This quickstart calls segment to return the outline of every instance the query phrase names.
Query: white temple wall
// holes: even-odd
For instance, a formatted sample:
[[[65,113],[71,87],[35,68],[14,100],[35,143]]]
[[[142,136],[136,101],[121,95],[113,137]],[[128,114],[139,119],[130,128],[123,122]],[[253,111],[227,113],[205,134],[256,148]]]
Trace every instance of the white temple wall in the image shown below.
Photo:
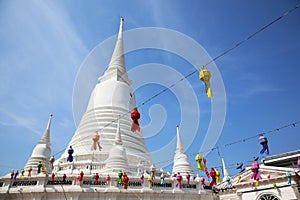
[[[128,190],[123,188],[123,184],[119,185],[117,182],[117,176],[111,176],[110,186],[105,184],[105,177],[100,177],[98,185],[91,185],[91,176],[84,176],[83,181],[76,185],[76,176],[69,176],[64,183],[61,177],[55,177],[55,181],[52,182],[51,177],[47,177],[44,175],[37,176],[13,180],[7,177],[0,180],[2,185],[0,188],[0,199],[37,199],[41,200],[50,199],[86,199],[198,199],[211,200],[216,199],[216,194],[214,194],[209,190],[202,189],[199,182],[192,181],[190,185],[184,184],[182,188],[180,189],[175,186],[177,181],[173,179],[166,179],[164,185],[161,185],[159,179],[155,179],[152,188],[149,188],[147,179],[145,177],[145,183],[141,186],[139,178],[130,178]]]

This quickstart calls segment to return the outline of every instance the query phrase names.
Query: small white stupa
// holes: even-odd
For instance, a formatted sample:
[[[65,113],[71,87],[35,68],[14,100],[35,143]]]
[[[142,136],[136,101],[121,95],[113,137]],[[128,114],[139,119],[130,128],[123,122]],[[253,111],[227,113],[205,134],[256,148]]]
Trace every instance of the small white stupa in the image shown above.
[[[54,115],[50,114],[50,118],[49,118],[47,126],[45,131],[42,137],[38,143],[35,147],[32,153],[32,154],[28,160],[27,163],[24,168],[25,171],[28,171],[29,168],[32,167],[32,171],[31,174],[33,175],[37,174],[37,168],[38,170],[37,164],[40,162],[42,162],[47,172],[51,172],[52,169],[51,168],[49,161],[51,156],[51,152],[50,135],[50,129],[52,117]]]
[[[172,174],[178,173],[178,172],[183,176],[185,177],[186,174],[189,173],[192,178],[194,174],[194,173],[190,164],[188,158],[185,153],[181,143],[179,130],[179,126],[177,124],[176,128],[177,134],[177,142],[174,159],[173,170]]]
[[[120,170],[127,173],[127,174],[131,175],[130,172],[128,174],[129,168],[127,158],[126,150],[123,146],[120,127],[120,120],[118,119],[117,125],[117,129],[115,137],[114,143],[109,153],[108,159],[105,162],[105,168],[103,172],[104,173],[111,174],[115,174]]]

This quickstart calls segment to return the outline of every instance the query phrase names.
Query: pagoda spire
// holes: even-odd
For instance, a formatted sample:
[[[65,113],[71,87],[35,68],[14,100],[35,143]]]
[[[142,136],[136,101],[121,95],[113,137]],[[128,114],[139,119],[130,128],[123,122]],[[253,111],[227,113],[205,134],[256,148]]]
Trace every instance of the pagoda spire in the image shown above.
[[[123,28],[124,18],[120,18],[120,24],[119,29],[118,36],[114,51],[112,55],[111,60],[109,64],[108,70],[107,71],[115,69],[119,69],[120,70],[125,71],[125,67],[124,52],[123,35],[122,37]]]
[[[117,40],[111,59],[108,67],[103,76],[99,77],[98,81],[102,82],[106,80],[113,79],[125,82],[130,85],[132,83],[131,82],[128,78],[128,76],[126,71],[124,55],[123,33],[123,28],[124,18],[120,18],[120,23],[118,35]]]
[[[177,134],[176,132],[177,138],[176,152],[184,153],[184,150],[181,143],[179,130],[179,126],[177,125],[176,124],[176,128]]]
[[[229,172],[228,174],[227,168],[224,161],[224,159],[222,156],[222,160],[223,174],[223,181],[226,181],[226,177],[229,177]]]
[[[50,145],[50,128],[53,115],[54,114],[50,114],[50,115],[46,129],[44,132],[44,133],[40,141],[39,140],[39,144],[46,144]]]

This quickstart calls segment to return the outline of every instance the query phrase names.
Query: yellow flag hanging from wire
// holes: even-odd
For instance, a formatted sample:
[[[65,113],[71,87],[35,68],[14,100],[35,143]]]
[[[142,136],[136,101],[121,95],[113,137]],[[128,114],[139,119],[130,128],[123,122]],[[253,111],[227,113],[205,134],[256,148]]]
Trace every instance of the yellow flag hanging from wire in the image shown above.
[[[211,76],[211,75],[209,71],[203,66],[202,65],[199,75],[200,80],[204,82],[205,83],[206,93],[206,94],[208,98],[212,98],[212,92],[210,86],[210,81],[209,83]]]

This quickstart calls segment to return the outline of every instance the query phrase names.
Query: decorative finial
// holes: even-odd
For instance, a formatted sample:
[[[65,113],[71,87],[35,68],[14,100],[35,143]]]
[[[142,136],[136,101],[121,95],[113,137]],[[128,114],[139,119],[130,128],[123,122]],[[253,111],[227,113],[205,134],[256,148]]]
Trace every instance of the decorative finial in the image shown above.
[[[179,126],[177,124],[176,126],[176,130],[177,140],[176,151],[182,153],[184,153],[184,150],[181,143],[179,130]]]
[[[51,121],[53,116],[53,114],[51,112],[50,115],[48,122],[47,127],[46,129],[50,130]]]

